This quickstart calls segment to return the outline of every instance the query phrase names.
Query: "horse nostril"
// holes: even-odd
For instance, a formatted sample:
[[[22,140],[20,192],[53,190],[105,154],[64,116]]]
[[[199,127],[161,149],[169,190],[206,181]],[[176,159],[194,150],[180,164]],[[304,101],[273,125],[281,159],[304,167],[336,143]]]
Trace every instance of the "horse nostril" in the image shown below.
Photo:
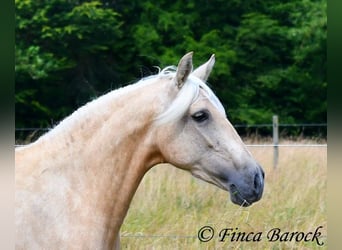
[[[259,177],[257,173],[254,178],[254,187],[257,191],[259,183]]]
[[[259,172],[258,171],[255,175],[254,180],[254,187],[257,193],[259,193],[261,188],[262,188],[262,181],[264,177],[264,173],[262,171],[261,176]]]

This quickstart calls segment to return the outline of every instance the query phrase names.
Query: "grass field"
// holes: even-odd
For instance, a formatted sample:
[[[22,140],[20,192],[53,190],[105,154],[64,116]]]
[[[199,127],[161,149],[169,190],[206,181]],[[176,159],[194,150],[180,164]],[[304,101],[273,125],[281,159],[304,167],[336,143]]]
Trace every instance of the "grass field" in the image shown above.
[[[264,195],[262,199],[250,207],[243,208],[231,203],[228,192],[219,189],[212,185],[196,179],[186,172],[177,169],[169,165],[160,165],[150,170],[141,183],[134,198],[121,231],[121,249],[284,249],[327,249],[327,147],[281,147],[279,153],[279,164],[277,169],[273,169],[273,149],[269,147],[248,148],[263,167],[266,175]],[[270,242],[267,238],[267,233],[274,228],[279,228],[282,233],[289,232],[314,232],[320,226],[321,235],[318,242],[324,242],[324,246],[319,246],[315,240],[311,241],[313,234],[307,236],[307,241],[281,241]],[[214,231],[214,236],[209,242],[201,242],[197,236],[199,230],[204,226],[211,226]],[[258,242],[237,240],[231,238],[234,231],[236,236],[253,232]],[[220,241],[219,232],[231,227],[230,235]],[[312,141],[289,142],[282,141],[286,144],[291,143],[317,143]],[[209,231],[204,231],[203,235],[209,238]],[[254,235],[250,234],[249,240]],[[301,239],[302,235],[296,239]]]

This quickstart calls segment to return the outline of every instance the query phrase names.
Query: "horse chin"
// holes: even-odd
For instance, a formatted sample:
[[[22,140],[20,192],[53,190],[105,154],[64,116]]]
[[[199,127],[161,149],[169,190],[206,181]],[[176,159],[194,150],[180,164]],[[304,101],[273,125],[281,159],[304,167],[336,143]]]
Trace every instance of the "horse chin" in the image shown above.
[[[230,194],[230,198],[232,202],[233,203],[240,206],[247,207],[251,205],[252,205],[253,201],[252,201],[245,199],[241,193],[236,186],[236,185],[232,184],[228,184],[228,179],[223,177],[225,175],[217,175],[217,178],[213,178],[213,176],[210,176],[203,173],[205,172],[195,171],[191,171],[191,174],[195,177],[204,181],[208,183],[210,183],[218,187],[223,190],[228,191]]]
[[[237,188],[234,184],[231,184],[229,190],[230,194],[230,198],[233,203],[240,206],[247,207],[251,205],[252,205],[253,202],[246,200],[241,194]]]

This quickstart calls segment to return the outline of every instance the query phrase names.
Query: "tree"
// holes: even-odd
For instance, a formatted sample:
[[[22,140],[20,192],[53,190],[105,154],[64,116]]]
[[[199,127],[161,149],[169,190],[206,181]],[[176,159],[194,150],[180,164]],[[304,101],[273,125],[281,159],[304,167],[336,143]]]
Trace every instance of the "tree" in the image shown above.
[[[110,90],[136,81],[142,77],[156,73],[154,66],[163,67],[177,63],[180,57],[188,51],[195,51],[194,62],[196,66],[205,61],[214,53],[217,59],[214,70],[208,81],[227,109],[229,117],[233,123],[269,123],[273,114],[278,114],[282,122],[326,122],[326,39],[327,35],[326,0],[262,1],[245,1],[201,0],[184,2],[179,0],[140,1],[136,0],[96,1],[53,0],[48,1],[16,0],[16,126],[50,126],[89,100]]]
[[[252,12],[244,14],[236,38],[236,48],[238,60],[234,67],[233,76],[239,84],[236,91],[244,94],[236,105],[244,105],[236,108],[237,119],[245,123],[263,123],[269,121],[273,113],[280,115],[283,123],[308,122],[326,122],[326,10],[326,1],[319,1],[299,0],[297,1],[281,2],[268,8],[261,8],[260,12]]]
[[[16,106],[17,126],[49,126],[52,120],[57,120],[69,113],[76,106],[84,103],[85,97],[94,96],[102,92],[104,87],[109,85],[108,78],[117,79],[120,69],[116,70],[115,66],[120,61],[120,57],[113,53],[113,47],[120,48],[120,39],[122,35],[120,28],[122,24],[119,14],[112,10],[103,7],[101,3],[96,1],[85,2],[59,0],[47,1],[16,0],[16,65],[15,69],[16,77]]]

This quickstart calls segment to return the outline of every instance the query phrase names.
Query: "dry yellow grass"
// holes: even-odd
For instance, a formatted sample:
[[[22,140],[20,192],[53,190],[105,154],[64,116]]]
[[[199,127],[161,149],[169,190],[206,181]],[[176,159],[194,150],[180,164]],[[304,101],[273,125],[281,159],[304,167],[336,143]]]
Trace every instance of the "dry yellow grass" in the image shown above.
[[[279,155],[279,164],[277,169],[273,169],[273,149],[268,147],[249,148],[254,156],[264,168],[266,175],[265,191],[262,200],[247,208],[238,207],[230,202],[228,193],[208,184],[193,178],[190,174],[168,165],[163,165],[153,168],[144,178],[134,198],[121,231],[122,249],[327,249],[327,147],[316,148],[310,147],[288,147],[280,148]],[[287,242],[269,242],[267,238],[267,232],[274,228],[279,228],[283,232],[314,232],[320,225],[322,234],[319,238],[320,242],[324,242],[324,246],[319,246],[316,241],[298,242],[294,240]],[[219,232],[226,228],[233,228],[235,232],[247,233],[252,232],[261,234],[259,242],[248,242],[240,240],[233,241],[230,235],[222,242],[218,236]],[[216,234],[209,242],[202,242],[197,238],[198,230],[206,225],[211,226]],[[298,143],[313,143],[308,141],[295,142]],[[210,231],[206,231],[204,235],[208,236]],[[282,142],[287,144],[292,142]]]

